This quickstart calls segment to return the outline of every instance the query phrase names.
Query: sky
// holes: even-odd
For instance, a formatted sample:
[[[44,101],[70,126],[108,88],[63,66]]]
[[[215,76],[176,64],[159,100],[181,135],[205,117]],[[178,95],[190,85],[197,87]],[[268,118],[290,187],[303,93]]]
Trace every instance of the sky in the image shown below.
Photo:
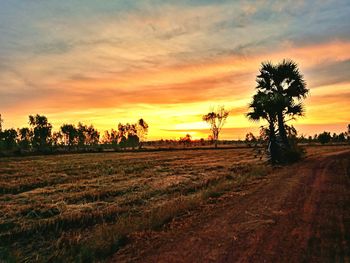
[[[297,62],[311,92],[305,101],[306,115],[296,121],[288,122],[299,129],[299,134],[310,135],[324,131],[339,132],[345,131],[350,118],[350,0],[276,1],[262,0],[256,1],[194,0],[160,1],[76,0],[0,0],[0,112],[4,120],[4,128],[28,126],[28,114],[45,114],[56,130],[64,123],[76,123],[92,124],[101,131],[117,127],[118,122],[134,122],[143,117],[150,127],[148,139],[177,139],[188,133],[195,138],[206,138],[209,134],[208,126],[200,118],[218,105],[223,105],[230,110],[230,115],[221,134],[221,139],[243,139],[248,131],[258,132],[258,126],[266,124],[250,122],[245,116],[256,86],[255,80],[262,61],[277,63],[286,57]]]

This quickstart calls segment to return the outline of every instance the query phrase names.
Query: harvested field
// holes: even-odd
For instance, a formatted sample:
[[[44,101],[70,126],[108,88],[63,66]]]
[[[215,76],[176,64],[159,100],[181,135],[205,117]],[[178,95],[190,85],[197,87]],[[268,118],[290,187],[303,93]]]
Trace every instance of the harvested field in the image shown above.
[[[116,153],[80,154],[53,156],[42,156],[19,158],[4,158],[0,160],[0,259],[17,262],[34,261],[44,262],[49,261],[72,261],[83,262],[107,259],[129,242],[132,234],[150,230],[159,230],[175,218],[196,210],[206,204],[215,202],[217,198],[233,191],[238,192],[252,184],[263,184],[266,177],[277,169],[265,165],[253,156],[251,149],[225,149],[221,150],[193,150],[138,153]],[[314,156],[347,148],[335,146],[331,147],[308,147],[308,154]]]

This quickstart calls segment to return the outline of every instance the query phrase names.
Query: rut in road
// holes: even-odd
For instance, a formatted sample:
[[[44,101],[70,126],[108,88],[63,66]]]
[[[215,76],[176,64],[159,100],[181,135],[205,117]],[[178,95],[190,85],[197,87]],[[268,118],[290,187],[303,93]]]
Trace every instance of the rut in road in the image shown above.
[[[251,186],[241,192],[229,194],[218,203],[205,207],[200,211],[176,223],[164,232],[150,234],[135,240],[131,244],[120,251],[113,257],[112,261],[117,262],[350,262],[350,155],[350,151],[310,158],[301,163],[287,167],[276,173],[268,176],[267,180]]]

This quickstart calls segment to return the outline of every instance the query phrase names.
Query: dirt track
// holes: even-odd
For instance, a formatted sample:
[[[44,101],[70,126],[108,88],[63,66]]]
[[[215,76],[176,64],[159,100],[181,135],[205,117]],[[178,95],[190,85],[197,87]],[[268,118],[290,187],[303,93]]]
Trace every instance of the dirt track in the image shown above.
[[[118,252],[113,258],[113,262],[350,262],[350,151],[344,151],[306,159],[303,163],[284,168],[263,180],[248,186],[241,191],[231,193],[218,200],[215,204],[205,205],[202,209],[174,222],[163,232],[144,233],[134,237],[130,245]]]

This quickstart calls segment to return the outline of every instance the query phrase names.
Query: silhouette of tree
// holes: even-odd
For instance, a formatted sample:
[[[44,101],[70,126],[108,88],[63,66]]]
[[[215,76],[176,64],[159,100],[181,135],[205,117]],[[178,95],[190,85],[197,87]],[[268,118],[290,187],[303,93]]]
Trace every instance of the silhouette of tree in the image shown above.
[[[120,137],[119,137],[118,141],[118,145],[121,149],[125,149],[127,146],[127,138],[124,136]]]
[[[127,123],[126,125],[119,123],[118,126],[118,144],[121,149],[123,149],[127,147],[127,143],[128,129],[130,128],[130,124]]]
[[[128,123],[124,125],[124,124],[119,123],[118,126],[118,144],[120,148],[132,147],[133,149],[138,146],[140,146],[140,137],[138,136],[143,136],[143,139],[146,134],[147,134],[148,130],[148,124],[142,119],[141,119],[135,124],[130,124]]]
[[[343,132],[338,135],[337,140],[339,142],[345,142],[346,140],[346,133]]]
[[[139,138],[140,143],[139,144],[139,148],[142,148],[142,144],[145,140],[148,133],[148,129],[149,127],[147,123],[146,123],[143,118],[139,119],[136,126],[137,134]]]
[[[318,140],[321,144],[325,144],[330,142],[332,139],[331,133],[329,132],[322,132],[324,133],[320,133],[318,136]]]
[[[262,119],[266,120],[268,123],[268,129],[265,130],[268,135],[268,151],[270,155],[270,160],[272,163],[276,163],[281,160],[279,160],[279,147],[277,143],[276,136],[276,132],[275,125],[277,118],[277,110],[278,106],[275,99],[275,94],[271,93],[266,93],[259,91],[253,97],[253,101],[249,104],[250,112],[248,112],[246,116],[253,121],[258,121]]]
[[[30,115],[29,118],[29,123],[33,129],[33,133],[32,144],[35,149],[40,151],[44,151],[48,149],[49,144],[51,137],[52,126],[48,121],[46,116],[42,116],[38,114],[34,116]]]
[[[303,105],[301,100],[307,96],[309,90],[306,87],[306,83],[302,75],[299,71],[297,64],[291,60],[283,60],[280,64],[274,65],[269,62],[261,64],[260,73],[257,77],[257,82],[258,84],[256,88],[260,91],[266,94],[273,93],[277,108],[278,132],[285,147],[290,148],[285,127],[285,116],[289,116],[293,118],[297,116],[302,116],[304,113]]]
[[[85,145],[86,144],[87,130],[87,126],[82,124],[83,123],[79,122],[77,127],[76,129],[78,145],[81,146]]]
[[[127,132],[127,128],[129,124],[125,125],[121,123],[119,123],[118,126],[118,144],[120,140],[120,139],[124,137],[125,137],[126,140]]]
[[[4,147],[6,150],[10,150],[14,149],[17,145],[16,141],[17,135],[17,131],[14,129],[7,129],[1,132],[1,140],[3,140]]]
[[[65,144],[70,146],[74,145],[78,145],[78,147],[81,147],[85,145],[95,145],[99,143],[100,134],[99,133],[93,126],[93,125],[88,126],[83,124],[79,122],[77,127],[71,124],[65,124],[61,126],[61,131],[64,137],[65,143]]]
[[[85,132],[86,136],[85,137],[85,143],[88,145],[95,145],[99,143],[100,135],[100,133],[92,126],[94,125],[89,125],[91,126],[86,127]]]
[[[78,131],[75,127],[74,125],[70,124],[63,124],[60,129],[63,135],[64,139],[66,145],[71,146],[72,146],[78,143]]]
[[[331,136],[330,132],[326,132],[326,131],[318,135],[318,139],[317,137],[318,141],[322,144],[325,144],[330,142],[332,137]]]
[[[103,143],[110,144],[118,144],[118,131],[117,131],[113,129],[111,129],[111,132],[110,132],[106,130],[104,134],[103,139],[102,138]]]
[[[191,145],[192,141],[192,136],[190,134],[186,134],[186,136],[182,138],[180,138],[179,142],[185,146],[187,146]]]
[[[59,131],[60,132],[53,132],[52,137],[52,143],[54,146],[58,146],[64,144],[64,138],[63,134]]]
[[[18,143],[21,149],[24,150],[29,150],[31,145],[30,144],[32,139],[32,135],[33,135],[30,129],[28,128],[21,128],[19,129],[18,130]]]
[[[127,138],[127,143],[126,141],[127,146],[133,148],[131,149],[135,149],[138,145],[139,147],[139,141],[140,143],[139,137],[135,134],[129,134]]]
[[[225,110],[224,106],[220,106],[215,112],[214,110],[203,116],[202,115],[202,120],[206,122],[210,125],[210,131],[211,129],[213,139],[215,144],[215,148],[217,148],[218,140],[220,132],[222,128],[225,123],[227,118],[229,115],[229,111]]]
[[[334,132],[331,138],[332,142],[338,142],[338,138],[339,138],[337,134],[335,133]]]

